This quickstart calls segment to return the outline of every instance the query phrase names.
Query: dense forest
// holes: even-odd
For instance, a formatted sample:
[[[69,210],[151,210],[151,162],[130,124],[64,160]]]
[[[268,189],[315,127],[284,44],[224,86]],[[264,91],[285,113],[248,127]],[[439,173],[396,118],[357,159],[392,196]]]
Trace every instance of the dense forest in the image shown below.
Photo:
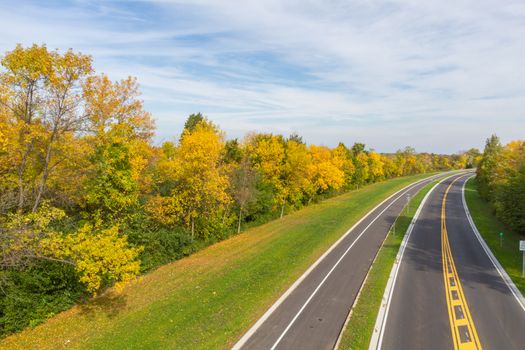
[[[477,182],[480,195],[491,203],[498,218],[510,227],[525,236],[525,141],[513,141],[504,146],[500,142],[499,138],[495,135],[486,140],[485,148],[477,170]]]
[[[157,145],[154,141],[154,120],[144,108],[135,78],[116,81],[94,71],[91,57],[71,50],[62,52],[37,45],[25,47],[20,46],[2,56],[0,78],[0,336],[37,324],[58,312],[113,285],[118,287],[141,273],[184,256],[251,226],[275,219],[325,197],[394,177],[474,166],[479,154],[475,149],[451,156],[419,153],[409,146],[393,154],[380,154],[357,142],[349,147],[341,143],[334,148],[305,143],[301,136],[251,133],[242,139],[227,139],[218,126],[200,113],[189,115],[180,135],[175,129],[173,141]],[[523,143],[492,149],[487,145],[480,170],[485,195],[494,200],[501,215],[510,223],[523,229],[525,222],[517,207],[508,206],[519,192],[522,205],[524,190]],[[498,157],[507,159],[513,177],[505,183],[494,177],[492,169],[501,163]],[[515,156],[521,158],[521,168],[513,168]],[[521,186],[521,192],[509,191],[517,185]]]

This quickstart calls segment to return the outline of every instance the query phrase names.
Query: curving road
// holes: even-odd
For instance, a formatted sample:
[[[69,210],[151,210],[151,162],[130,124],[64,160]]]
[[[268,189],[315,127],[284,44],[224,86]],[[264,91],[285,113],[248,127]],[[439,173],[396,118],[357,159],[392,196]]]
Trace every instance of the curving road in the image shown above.
[[[446,180],[435,188],[424,205],[409,237],[395,276],[395,268],[392,275],[394,283],[388,299],[389,289],[385,293],[385,318],[379,316],[370,349],[525,349],[525,301],[487,248],[473,225],[463,198],[464,184],[470,175],[459,175]]]
[[[442,175],[437,175],[415,183],[398,192],[380,204],[351,229],[292,286],[238,342],[233,349],[303,349],[332,349],[336,342],[369,268],[392,224],[407,202],[407,195],[413,196],[424,186]]]

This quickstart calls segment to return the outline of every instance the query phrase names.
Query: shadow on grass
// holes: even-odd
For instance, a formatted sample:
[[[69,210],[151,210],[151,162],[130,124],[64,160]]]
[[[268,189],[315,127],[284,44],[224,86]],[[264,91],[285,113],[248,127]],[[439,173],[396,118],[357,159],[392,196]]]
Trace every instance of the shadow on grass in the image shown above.
[[[126,296],[121,293],[113,291],[109,291],[102,295],[85,301],[79,304],[80,312],[83,315],[89,318],[94,318],[96,314],[105,314],[107,317],[112,318],[118,315],[122,311],[124,310],[127,304]]]

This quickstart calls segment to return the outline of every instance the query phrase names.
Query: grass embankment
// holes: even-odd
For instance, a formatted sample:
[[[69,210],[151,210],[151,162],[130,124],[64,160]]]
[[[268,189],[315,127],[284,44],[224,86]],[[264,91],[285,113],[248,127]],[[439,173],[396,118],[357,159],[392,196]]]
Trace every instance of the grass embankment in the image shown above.
[[[395,225],[388,235],[379,251],[362,288],[360,296],[353,309],[347,324],[343,332],[341,341],[339,345],[339,349],[367,349],[369,345],[378,313],[389,276],[399,250],[401,242],[416,211],[425,195],[436,184],[436,182],[424,186],[411,201],[408,212],[406,207],[398,218]]]
[[[475,177],[468,180],[465,189],[465,197],[469,210],[479,232],[493,253],[521,292],[525,295],[525,278],[521,278],[522,270],[522,252],[519,251],[519,239],[524,240],[525,237],[511,230],[503,224],[495,217],[491,204],[482,199],[477,190]],[[501,247],[499,233],[504,232],[503,240]]]
[[[0,343],[0,348],[9,349],[174,349],[213,349],[230,347],[303,272],[335,241],[362,216],[390,194],[426,175],[417,175],[374,184],[322,202],[261,226],[248,230],[244,233],[209,247],[188,257],[161,267],[127,286],[120,294],[110,293],[60,314],[34,329],[29,329],[5,339]]]

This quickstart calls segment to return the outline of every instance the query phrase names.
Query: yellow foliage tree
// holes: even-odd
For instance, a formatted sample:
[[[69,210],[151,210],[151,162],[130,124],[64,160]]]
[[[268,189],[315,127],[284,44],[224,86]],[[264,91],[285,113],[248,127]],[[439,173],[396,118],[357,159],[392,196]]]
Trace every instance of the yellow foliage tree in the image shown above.
[[[368,157],[367,153],[361,152],[355,155],[354,162],[356,169],[354,176],[354,182],[358,187],[363,185],[367,183],[370,179],[370,175]]]
[[[90,77],[86,80],[83,91],[86,111],[89,118],[89,129],[92,133],[85,138],[90,141],[91,147],[88,158],[91,163],[89,176],[84,187],[85,197],[85,206],[95,219],[124,221],[127,215],[132,215],[138,206],[140,189],[149,188],[151,181],[148,176],[143,176],[146,167],[153,152],[149,143],[153,132],[154,125],[150,114],[143,109],[143,103],[138,98],[140,94],[136,80],[131,77],[121,81],[113,82],[105,75]]]
[[[68,136],[83,127],[85,114],[82,105],[81,85],[92,71],[90,56],[75,53],[70,50],[61,55],[58,51],[50,51],[44,46],[34,45],[26,49],[19,45],[12,51],[7,53],[1,62],[5,70],[0,76],[0,101],[7,112],[7,122],[18,136],[12,139],[13,145],[11,153],[12,172],[17,178],[16,189],[18,211],[30,206],[34,212],[43,198],[48,178],[53,169],[69,155],[61,151]]]
[[[95,293],[103,287],[113,283],[121,285],[135,277],[140,271],[140,263],[137,257],[142,248],[133,248],[128,246],[126,236],[119,235],[117,226],[106,229],[100,229],[87,224],[73,234],[64,234],[57,232],[50,228],[52,222],[64,218],[65,214],[62,210],[50,206],[46,201],[35,211],[26,214],[16,213],[10,215],[0,223],[2,235],[9,238],[0,240],[0,263],[2,267],[22,266],[36,259],[54,261],[74,266],[81,282],[85,284],[88,292]]]
[[[343,160],[343,169],[345,176],[345,185],[348,186],[352,183],[353,179],[356,169],[354,163],[352,159],[352,151],[347,148],[343,143],[339,143],[337,147],[333,151],[335,155],[339,158]]]
[[[345,176],[343,169],[344,165],[344,158],[343,160],[338,152],[332,152],[329,148],[322,146],[310,145],[309,150],[312,158],[312,162],[309,168],[309,172],[311,177],[311,180],[317,192],[322,192],[331,188],[336,189],[340,188],[344,184]]]
[[[285,204],[288,196],[287,190],[283,180],[284,176],[284,166],[286,159],[285,143],[282,137],[269,134],[249,135],[247,142],[247,148],[254,168],[262,175],[262,181],[271,187],[273,192],[273,204],[281,208],[281,213],[283,213]]]
[[[164,161],[163,169],[173,177],[176,184],[168,197],[156,197],[149,203],[147,208],[150,214],[156,214],[156,220],[166,224],[174,223],[177,219],[181,220],[190,227],[192,236],[195,237],[195,221],[202,216],[215,214],[219,211],[224,210],[226,205],[230,203],[231,199],[227,192],[229,185],[229,180],[221,171],[221,159],[223,147],[222,135],[218,133],[216,127],[209,122],[205,120],[198,123],[193,131],[185,130],[182,135],[178,146],[175,151],[173,159]]]
[[[74,234],[62,236],[56,235],[41,241],[42,250],[50,256],[70,262],[74,267],[79,276],[79,280],[86,285],[87,291],[94,294],[104,286],[115,283],[118,289],[140,273],[140,262],[137,257],[142,248],[129,247],[126,236],[119,235],[118,226],[105,229],[99,229],[87,223]]]
[[[305,144],[293,140],[289,140],[286,142],[285,155],[285,161],[282,172],[282,179],[284,199],[281,206],[281,218],[284,213],[284,206],[287,202],[292,203],[297,203],[301,201],[303,196],[311,186],[311,180],[308,172],[309,172],[312,161],[311,156]]]
[[[375,152],[371,152],[368,154],[368,158],[369,172],[370,180],[374,182],[379,181],[384,179],[384,170],[383,168],[384,164],[380,154],[379,154]]]

